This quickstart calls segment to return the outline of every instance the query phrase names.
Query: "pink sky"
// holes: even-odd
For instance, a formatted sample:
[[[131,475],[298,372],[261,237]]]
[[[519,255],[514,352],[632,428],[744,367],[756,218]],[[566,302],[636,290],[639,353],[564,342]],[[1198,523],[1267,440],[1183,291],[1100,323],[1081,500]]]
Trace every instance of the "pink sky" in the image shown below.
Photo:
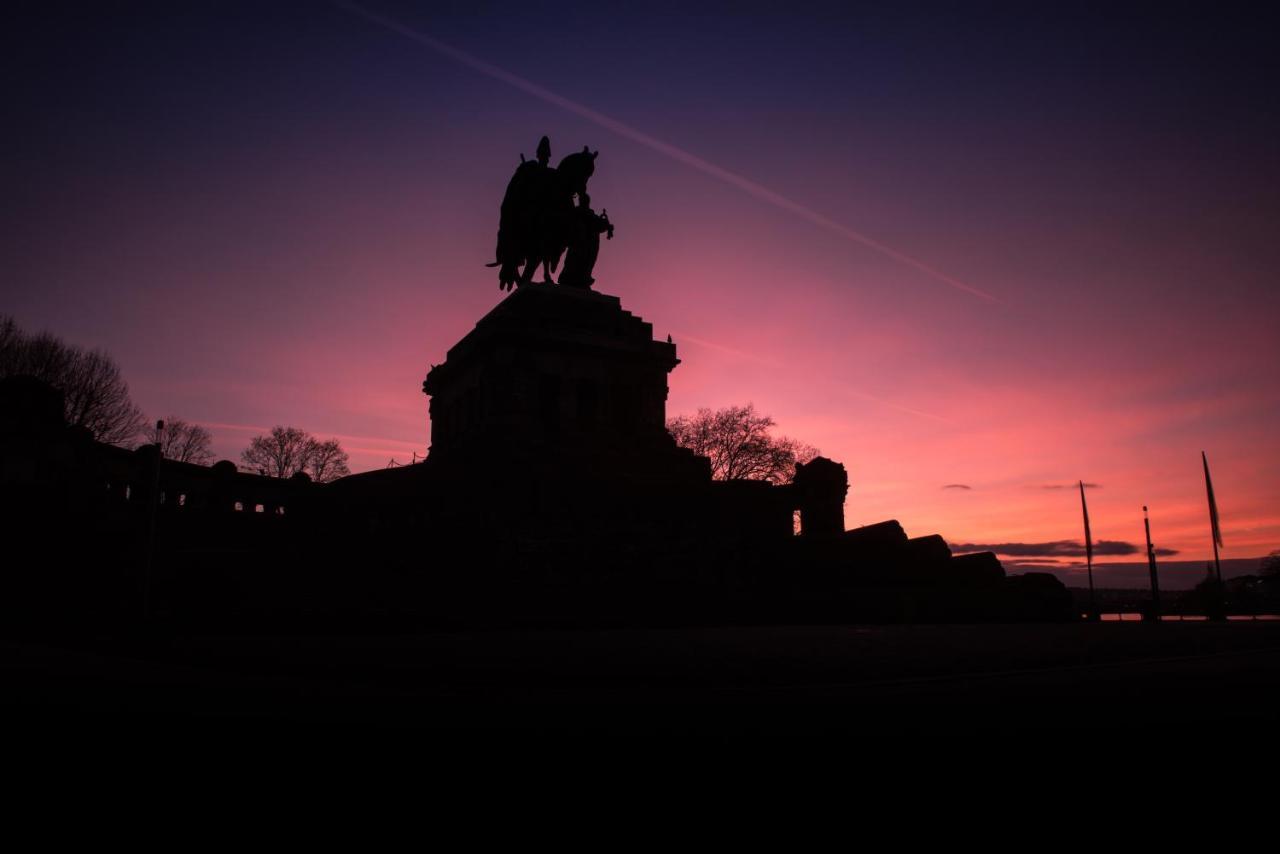
[[[518,160],[547,132],[558,157],[587,143],[601,151],[591,197],[617,223],[617,238],[602,248],[596,285],[676,340],[683,363],[672,375],[668,414],[748,402],[849,469],[848,525],[898,518],[911,534],[940,533],[953,543],[1043,542],[1081,537],[1078,494],[1062,487],[1089,480],[1094,538],[1142,542],[1141,505],[1150,504],[1156,543],[1197,561],[1210,555],[1200,451],[1209,452],[1229,557],[1258,556],[1280,547],[1280,360],[1276,195],[1256,135],[1228,123],[1180,136],[1122,110],[1094,114],[1084,134],[1067,108],[1028,124],[1025,110],[972,99],[963,119],[942,110],[877,110],[774,93],[763,76],[741,98],[709,69],[680,71],[704,89],[648,91],[652,67],[618,54],[587,81],[514,50],[473,42],[519,72],[996,297],[986,301],[718,178],[390,35],[338,17],[316,69],[244,82],[231,104],[195,101],[187,89],[137,112],[58,100],[65,113],[23,160],[6,243],[5,309],[23,323],[115,354],[148,416],[176,415],[211,426],[218,455],[235,461],[251,436],[280,423],[339,438],[358,472],[427,450],[426,370],[500,298],[491,261],[501,193]],[[372,53],[342,53],[348,37]]]

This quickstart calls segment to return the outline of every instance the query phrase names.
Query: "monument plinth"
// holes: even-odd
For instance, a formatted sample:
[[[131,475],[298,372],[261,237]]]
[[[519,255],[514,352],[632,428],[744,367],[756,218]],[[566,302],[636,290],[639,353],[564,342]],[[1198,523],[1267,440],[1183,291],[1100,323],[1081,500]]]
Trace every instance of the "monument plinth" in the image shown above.
[[[607,454],[650,458],[656,453],[692,460],[675,446],[666,429],[667,375],[679,364],[674,343],[654,339],[652,325],[623,308],[619,298],[584,289],[539,283],[516,289],[449,350],[444,363],[431,367],[422,389],[430,396],[431,458],[440,463],[497,455],[533,453],[558,457]]]

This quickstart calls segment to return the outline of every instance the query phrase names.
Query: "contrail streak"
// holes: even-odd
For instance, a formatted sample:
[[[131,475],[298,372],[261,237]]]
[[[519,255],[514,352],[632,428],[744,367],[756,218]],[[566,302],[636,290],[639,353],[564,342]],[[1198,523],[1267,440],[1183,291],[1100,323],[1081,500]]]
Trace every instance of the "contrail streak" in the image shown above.
[[[944,417],[898,404],[853,388],[843,383],[836,383],[837,387],[847,394],[865,400],[896,410],[916,416],[952,426],[956,426],[955,422]]]
[[[353,3],[335,0],[335,5],[404,36],[479,72],[588,120],[621,136],[731,185],[761,200],[794,214],[811,223],[840,235],[962,291],[992,303],[1002,303],[997,297],[961,281],[753,181],[652,136],[436,39]]]
[[[783,367],[779,362],[756,355],[724,345],[693,336],[678,330],[672,330],[676,343],[687,341],[702,347],[727,354],[739,359],[777,368]]]
[[[846,394],[859,399],[867,401],[898,411],[952,426],[956,426],[954,421],[931,413],[905,406],[865,392],[855,388],[841,381],[832,380],[832,384]],[[687,341],[699,346],[724,353],[739,359],[775,368],[786,367],[775,360],[760,356],[673,330],[676,344]]]
[[[345,450],[374,452],[381,453],[388,450],[416,449],[420,443],[382,436],[366,436],[332,433],[320,431],[314,434],[319,437],[339,439],[345,442],[372,443],[387,443],[387,447],[369,448],[349,447]],[[211,429],[224,430],[233,432],[256,433],[265,434],[270,432],[270,427],[206,421],[200,423]]]

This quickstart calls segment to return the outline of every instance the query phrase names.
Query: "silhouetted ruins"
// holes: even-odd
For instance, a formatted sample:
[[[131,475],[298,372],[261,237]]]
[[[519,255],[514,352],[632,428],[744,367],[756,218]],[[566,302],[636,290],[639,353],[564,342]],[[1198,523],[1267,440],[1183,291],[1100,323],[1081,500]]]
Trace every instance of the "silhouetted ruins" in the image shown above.
[[[326,485],[243,473],[227,460],[208,467],[161,460],[154,445],[131,451],[97,443],[83,430],[65,426],[57,391],[21,376],[0,381],[0,457],[6,516],[24,534],[23,572],[6,574],[6,602],[35,614],[52,603],[68,612],[149,609],[193,618],[283,621],[337,616],[353,620],[413,619],[439,623],[663,623],[1069,619],[1075,613],[1067,591],[1049,575],[1007,578],[994,554],[953,556],[940,536],[910,538],[896,520],[845,531],[843,510],[849,483],[843,464],[820,457],[798,467],[793,483],[712,480],[708,460],[676,445],[665,429],[668,374],[680,364],[675,343],[654,339],[651,325],[623,308],[618,298],[573,286],[531,283],[509,294],[429,370],[422,390],[430,396],[431,452],[420,464],[352,475]]]

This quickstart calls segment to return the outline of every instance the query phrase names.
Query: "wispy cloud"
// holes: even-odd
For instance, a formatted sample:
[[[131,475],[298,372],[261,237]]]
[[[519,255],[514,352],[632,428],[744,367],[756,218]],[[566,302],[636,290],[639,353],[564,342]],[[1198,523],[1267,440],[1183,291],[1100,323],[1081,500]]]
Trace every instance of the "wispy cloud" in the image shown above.
[[[372,436],[332,433],[317,431],[314,435],[326,439],[331,438],[340,440],[344,445],[344,449],[350,452],[383,453],[390,451],[399,452],[416,450],[422,447],[422,443],[381,436]],[[270,427],[218,422],[201,422],[201,425],[211,430],[218,430],[241,433],[267,434],[271,431]]]
[[[775,360],[674,330],[671,335],[677,345],[684,341],[747,361],[773,368],[783,368],[783,364]],[[905,406],[865,392],[840,381],[832,381],[833,385],[848,395],[892,409],[926,419],[954,426],[953,421],[931,413]]]
[[[270,431],[271,427],[238,424],[221,422],[202,421],[200,424],[210,430],[223,430],[235,432],[254,433],[266,433]]]
[[[1050,490],[1078,489],[1079,483],[1072,483],[1070,484],[1045,484],[1040,486],[1041,489]],[[1089,482],[1084,482],[1084,488],[1095,489],[1101,488],[1101,484]]]
[[[973,487],[966,484],[954,483],[944,485],[941,489],[948,490],[955,490],[970,491]]]
[[[1081,557],[1086,555],[1086,548],[1083,542],[1066,540],[1037,543],[1006,543],[984,544],[968,543],[948,544],[954,553],[965,553],[989,551],[1012,557],[1033,558],[1052,558]],[[1093,555],[1098,556],[1123,556],[1139,554],[1142,550],[1135,544],[1123,541],[1099,540],[1093,544]],[[1170,556],[1178,554],[1177,550],[1156,548],[1157,556]]]
[[[771,367],[781,367],[780,363],[774,360],[731,347],[713,342],[681,332],[672,330],[673,341],[678,345],[682,342],[686,341],[696,345],[742,359]]]
[[[873,250],[939,281],[991,303],[1002,303],[997,297],[948,275],[913,257],[880,242],[758,183],[639,130],[464,51],[354,3],[333,0],[336,6],[408,38],[476,71],[581,117],[620,136],[737,188],[752,196]]]
[[[941,416],[895,403],[851,387],[841,382],[835,382],[835,386],[851,396],[903,412],[955,427],[955,422]]]

